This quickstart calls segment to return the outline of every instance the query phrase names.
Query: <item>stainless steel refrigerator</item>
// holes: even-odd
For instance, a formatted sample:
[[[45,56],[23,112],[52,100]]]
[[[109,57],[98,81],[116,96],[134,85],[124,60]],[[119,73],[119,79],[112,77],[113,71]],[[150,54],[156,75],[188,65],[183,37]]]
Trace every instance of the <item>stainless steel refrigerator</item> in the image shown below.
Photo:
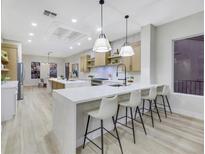
[[[24,73],[24,67],[23,63],[17,63],[17,73],[18,87],[18,95],[17,99],[20,100],[24,99],[23,98],[23,87]]]

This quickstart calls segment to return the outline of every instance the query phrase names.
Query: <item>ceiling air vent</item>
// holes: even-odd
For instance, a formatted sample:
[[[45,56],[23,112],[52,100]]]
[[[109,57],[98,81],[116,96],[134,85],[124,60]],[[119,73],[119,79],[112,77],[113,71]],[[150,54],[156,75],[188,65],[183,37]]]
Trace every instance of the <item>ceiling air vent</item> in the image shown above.
[[[44,10],[43,14],[46,16],[52,17],[56,17],[58,15],[56,13],[46,10]]]
[[[58,39],[59,39],[69,42],[76,41],[80,39],[84,39],[82,38],[86,37],[86,34],[81,33],[70,29],[69,28],[61,27],[57,27],[57,29],[56,27],[52,33],[52,36]]]

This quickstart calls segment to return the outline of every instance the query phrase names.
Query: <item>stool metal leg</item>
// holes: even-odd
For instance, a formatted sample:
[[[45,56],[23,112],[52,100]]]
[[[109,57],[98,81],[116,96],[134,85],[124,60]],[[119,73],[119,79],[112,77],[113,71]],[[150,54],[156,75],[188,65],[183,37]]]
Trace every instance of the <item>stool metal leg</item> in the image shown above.
[[[151,117],[152,123],[153,129],[154,127],[154,122],[152,110],[152,102],[153,101],[149,100],[149,109],[151,113]]]
[[[84,137],[83,149],[85,146],[85,144],[88,130],[89,123],[90,119],[90,115],[88,115],[87,126],[86,124],[86,129]]]
[[[115,123],[116,125],[118,117],[120,106],[121,105],[118,105],[116,116]]]
[[[143,98],[143,108],[142,115],[144,115],[144,108],[145,100]]]
[[[154,101],[155,107],[160,121],[161,122],[160,114],[159,113],[157,105],[155,99]]]
[[[128,108],[126,106],[126,126],[127,124],[127,120],[128,112]]]
[[[116,132],[117,137],[119,144],[121,152],[123,154],[123,151],[121,143],[118,132],[114,118],[113,116],[112,118],[114,126],[114,129]]]
[[[171,114],[172,114],[172,111],[169,103],[168,98],[166,95],[165,97],[167,101],[168,106]]]
[[[103,144],[104,146],[103,137],[103,120],[101,120],[101,148],[102,154],[104,153],[104,147]]]
[[[162,96],[163,103],[165,115],[166,119],[167,117],[166,108],[164,98],[163,94]]]
[[[139,107],[136,107],[134,119],[136,119],[138,108]]]
[[[134,125],[134,121],[133,117],[132,108],[130,107],[131,118],[132,124],[133,135],[134,143],[135,145],[135,136]]]
[[[145,134],[146,136],[147,134],[144,124],[141,114],[139,107],[137,106],[136,110],[137,109],[138,110],[141,121]]]

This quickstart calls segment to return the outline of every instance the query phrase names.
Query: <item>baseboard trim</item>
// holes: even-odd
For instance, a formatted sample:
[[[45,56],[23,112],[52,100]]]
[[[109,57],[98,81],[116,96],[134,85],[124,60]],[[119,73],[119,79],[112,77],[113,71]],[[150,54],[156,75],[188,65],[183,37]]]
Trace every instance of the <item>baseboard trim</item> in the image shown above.
[[[200,114],[195,112],[191,112],[186,110],[181,109],[177,109],[172,107],[172,111],[175,113],[176,113],[186,116],[198,119],[203,120],[204,120],[204,114]]]

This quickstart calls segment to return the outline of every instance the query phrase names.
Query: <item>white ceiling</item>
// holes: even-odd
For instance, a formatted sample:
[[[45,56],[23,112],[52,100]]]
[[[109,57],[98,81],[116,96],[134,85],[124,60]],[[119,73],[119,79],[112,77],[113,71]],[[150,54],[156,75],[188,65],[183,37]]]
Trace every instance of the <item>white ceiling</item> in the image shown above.
[[[49,51],[53,51],[52,56],[59,57],[64,57],[92,48],[94,41],[97,37],[99,32],[96,31],[100,24],[100,5],[98,4],[98,0],[2,0],[2,36],[4,39],[15,40],[23,43],[23,54],[42,55],[46,56]],[[105,0],[104,11],[104,30],[110,41],[112,41],[124,37],[125,31],[125,26],[124,15],[128,14],[130,15],[129,24],[129,34],[140,32],[140,27],[147,24],[153,24],[157,26],[192,14],[203,10],[203,0]],[[59,27],[70,30],[82,33],[84,37],[74,41],[69,41],[66,37],[60,38],[53,36],[55,29]],[[57,17],[53,18],[42,15],[45,9],[57,13]],[[78,19],[78,23],[71,23],[72,18]],[[30,26],[32,22],[38,23],[37,27]],[[87,37],[92,37],[92,41],[88,41]],[[34,36],[29,36],[30,32],[34,33]],[[31,44],[26,40],[32,39]],[[76,45],[80,41],[81,46]],[[74,49],[69,49],[71,45]]]

